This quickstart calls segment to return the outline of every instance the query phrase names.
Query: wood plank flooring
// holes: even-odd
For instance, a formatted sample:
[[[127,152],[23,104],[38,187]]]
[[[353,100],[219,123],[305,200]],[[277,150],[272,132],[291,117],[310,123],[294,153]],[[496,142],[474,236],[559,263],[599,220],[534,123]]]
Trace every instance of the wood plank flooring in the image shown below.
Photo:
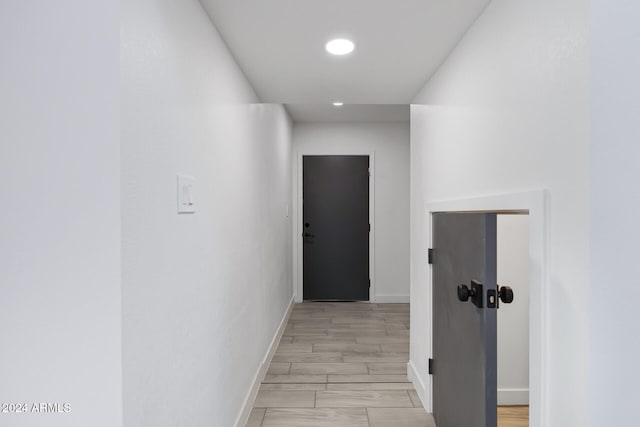
[[[498,427],[529,427],[529,406],[498,406]]]
[[[408,382],[406,372],[409,355],[409,304],[404,304],[335,303],[302,303],[295,306],[271,365],[259,391],[247,427],[282,427],[338,427],[435,427],[432,417],[424,410],[412,384]]]

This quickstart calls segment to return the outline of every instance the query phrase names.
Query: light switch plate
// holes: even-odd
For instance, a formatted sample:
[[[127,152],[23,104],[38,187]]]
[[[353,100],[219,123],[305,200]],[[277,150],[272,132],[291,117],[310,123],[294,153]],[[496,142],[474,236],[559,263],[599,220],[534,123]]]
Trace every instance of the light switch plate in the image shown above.
[[[177,175],[177,209],[178,213],[195,213],[195,178],[190,176],[181,175]]]

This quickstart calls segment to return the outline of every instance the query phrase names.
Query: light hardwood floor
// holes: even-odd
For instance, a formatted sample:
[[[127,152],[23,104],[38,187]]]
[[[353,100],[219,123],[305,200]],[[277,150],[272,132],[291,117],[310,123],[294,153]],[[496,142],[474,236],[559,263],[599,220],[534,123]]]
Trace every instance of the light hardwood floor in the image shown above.
[[[259,391],[247,426],[282,427],[404,427],[436,427],[432,418],[423,408],[412,384],[408,382],[406,372],[409,353],[409,304],[329,303],[302,303],[295,306],[279,346]]]
[[[529,427],[529,406],[498,406],[498,427]]]

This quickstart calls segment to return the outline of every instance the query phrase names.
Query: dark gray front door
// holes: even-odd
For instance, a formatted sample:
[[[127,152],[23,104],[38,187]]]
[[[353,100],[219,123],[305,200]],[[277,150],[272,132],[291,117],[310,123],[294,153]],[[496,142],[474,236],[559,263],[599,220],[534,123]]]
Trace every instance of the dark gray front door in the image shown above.
[[[496,290],[496,214],[468,213],[452,214],[441,213],[433,215],[433,410],[437,427],[496,427],[497,405],[496,308],[487,308],[487,290]],[[472,297],[463,302],[466,290],[462,288],[460,297],[457,286],[464,285],[471,290],[473,281],[483,284],[482,292],[476,291],[482,300],[479,308]]]
[[[303,156],[303,296],[305,300],[347,300],[364,301],[369,300],[369,156]]]

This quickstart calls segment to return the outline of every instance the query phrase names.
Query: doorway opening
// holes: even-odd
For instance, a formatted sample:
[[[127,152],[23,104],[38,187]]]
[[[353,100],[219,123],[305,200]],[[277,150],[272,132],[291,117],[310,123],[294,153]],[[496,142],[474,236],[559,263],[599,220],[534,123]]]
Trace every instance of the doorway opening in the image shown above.
[[[528,405],[528,233],[527,215],[502,215],[491,212],[441,212],[433,215],[433,248],[431,254],[433,285],[433,360],[432,364],[433,386],[433,409],[436,422],[445,425],[464,425],[470,427],[513,427],[528,426],[526,412]],[[465,402],[466,411],[459,411],[460,400]]]
[[[497,283],[501,286],[508,286],[512,289],[514,297],[512,303],[502,305],[497,312],[497,427],[529,427],[529,216],[525,214],[497,214]]]
[[[302,159],[302,231],[303,299],[309,301],[370,301],[370,239],[371,227],[369,207],[370,203],[370,158],[366,155],[304,155]]]
[[[546,254],[547,217],[546,210],[546,190],[535,191],[428,203],[426,207],[427,219],[427,247],[434,247],[434,219],[439,214],[461,213],[494,215],[502,221],[520,222],[519,241],[508,226],[503,231],[517,248],[518,253],[509,253],[505,256],[519,256],[516,279],[512,272],[501,272],[500,279],[494,278],[493,284],[506,285],[514,284],[519,288],[528,286],[528,291],[516,290],[514,300],[519,304],[513,309],[507,305],[497,311],[502,336],[500,345],[512,353],[510,357],[519,354],[512,365],[502,356],[502,370],[498,365],[496,356],[496,381],[495,407],[500,406],[501,415],[509,416],[511,424],[500,422],[499,426],[524,426],[528,425],[547,426],[546,410],[548,394],[544,393],[548,383],[547,356],[548,324],[546,310],[548,295],[548,286]],[[438,371],[438,361],[434,359],[435,375],[427,377],[424,393],[429,412],[435,412],[434,403],[435,396],[434,379]],[[510,332],[518,335],[517,343],[505,333],[503,326],[510,322],[509,315],[515,315],[523,328],[528,322],[528,337],[524,337],[522,332]],[[433,296],[435,284],[433,274],[429,274],[427,286],[428,304],[433,314],[437,304]],[[433,356],[436,337],[434,319],[429,319],[427,338]],[[516,251],[513,247],[502,244],[504,251]],[[521,313],[522,305],[529,308],[528,313]],[[498,350],[499,343],[495,342],[493,346]],[[438,257],[434,248],[434,259]],[[504,252],[500,257],[505,258]]]

